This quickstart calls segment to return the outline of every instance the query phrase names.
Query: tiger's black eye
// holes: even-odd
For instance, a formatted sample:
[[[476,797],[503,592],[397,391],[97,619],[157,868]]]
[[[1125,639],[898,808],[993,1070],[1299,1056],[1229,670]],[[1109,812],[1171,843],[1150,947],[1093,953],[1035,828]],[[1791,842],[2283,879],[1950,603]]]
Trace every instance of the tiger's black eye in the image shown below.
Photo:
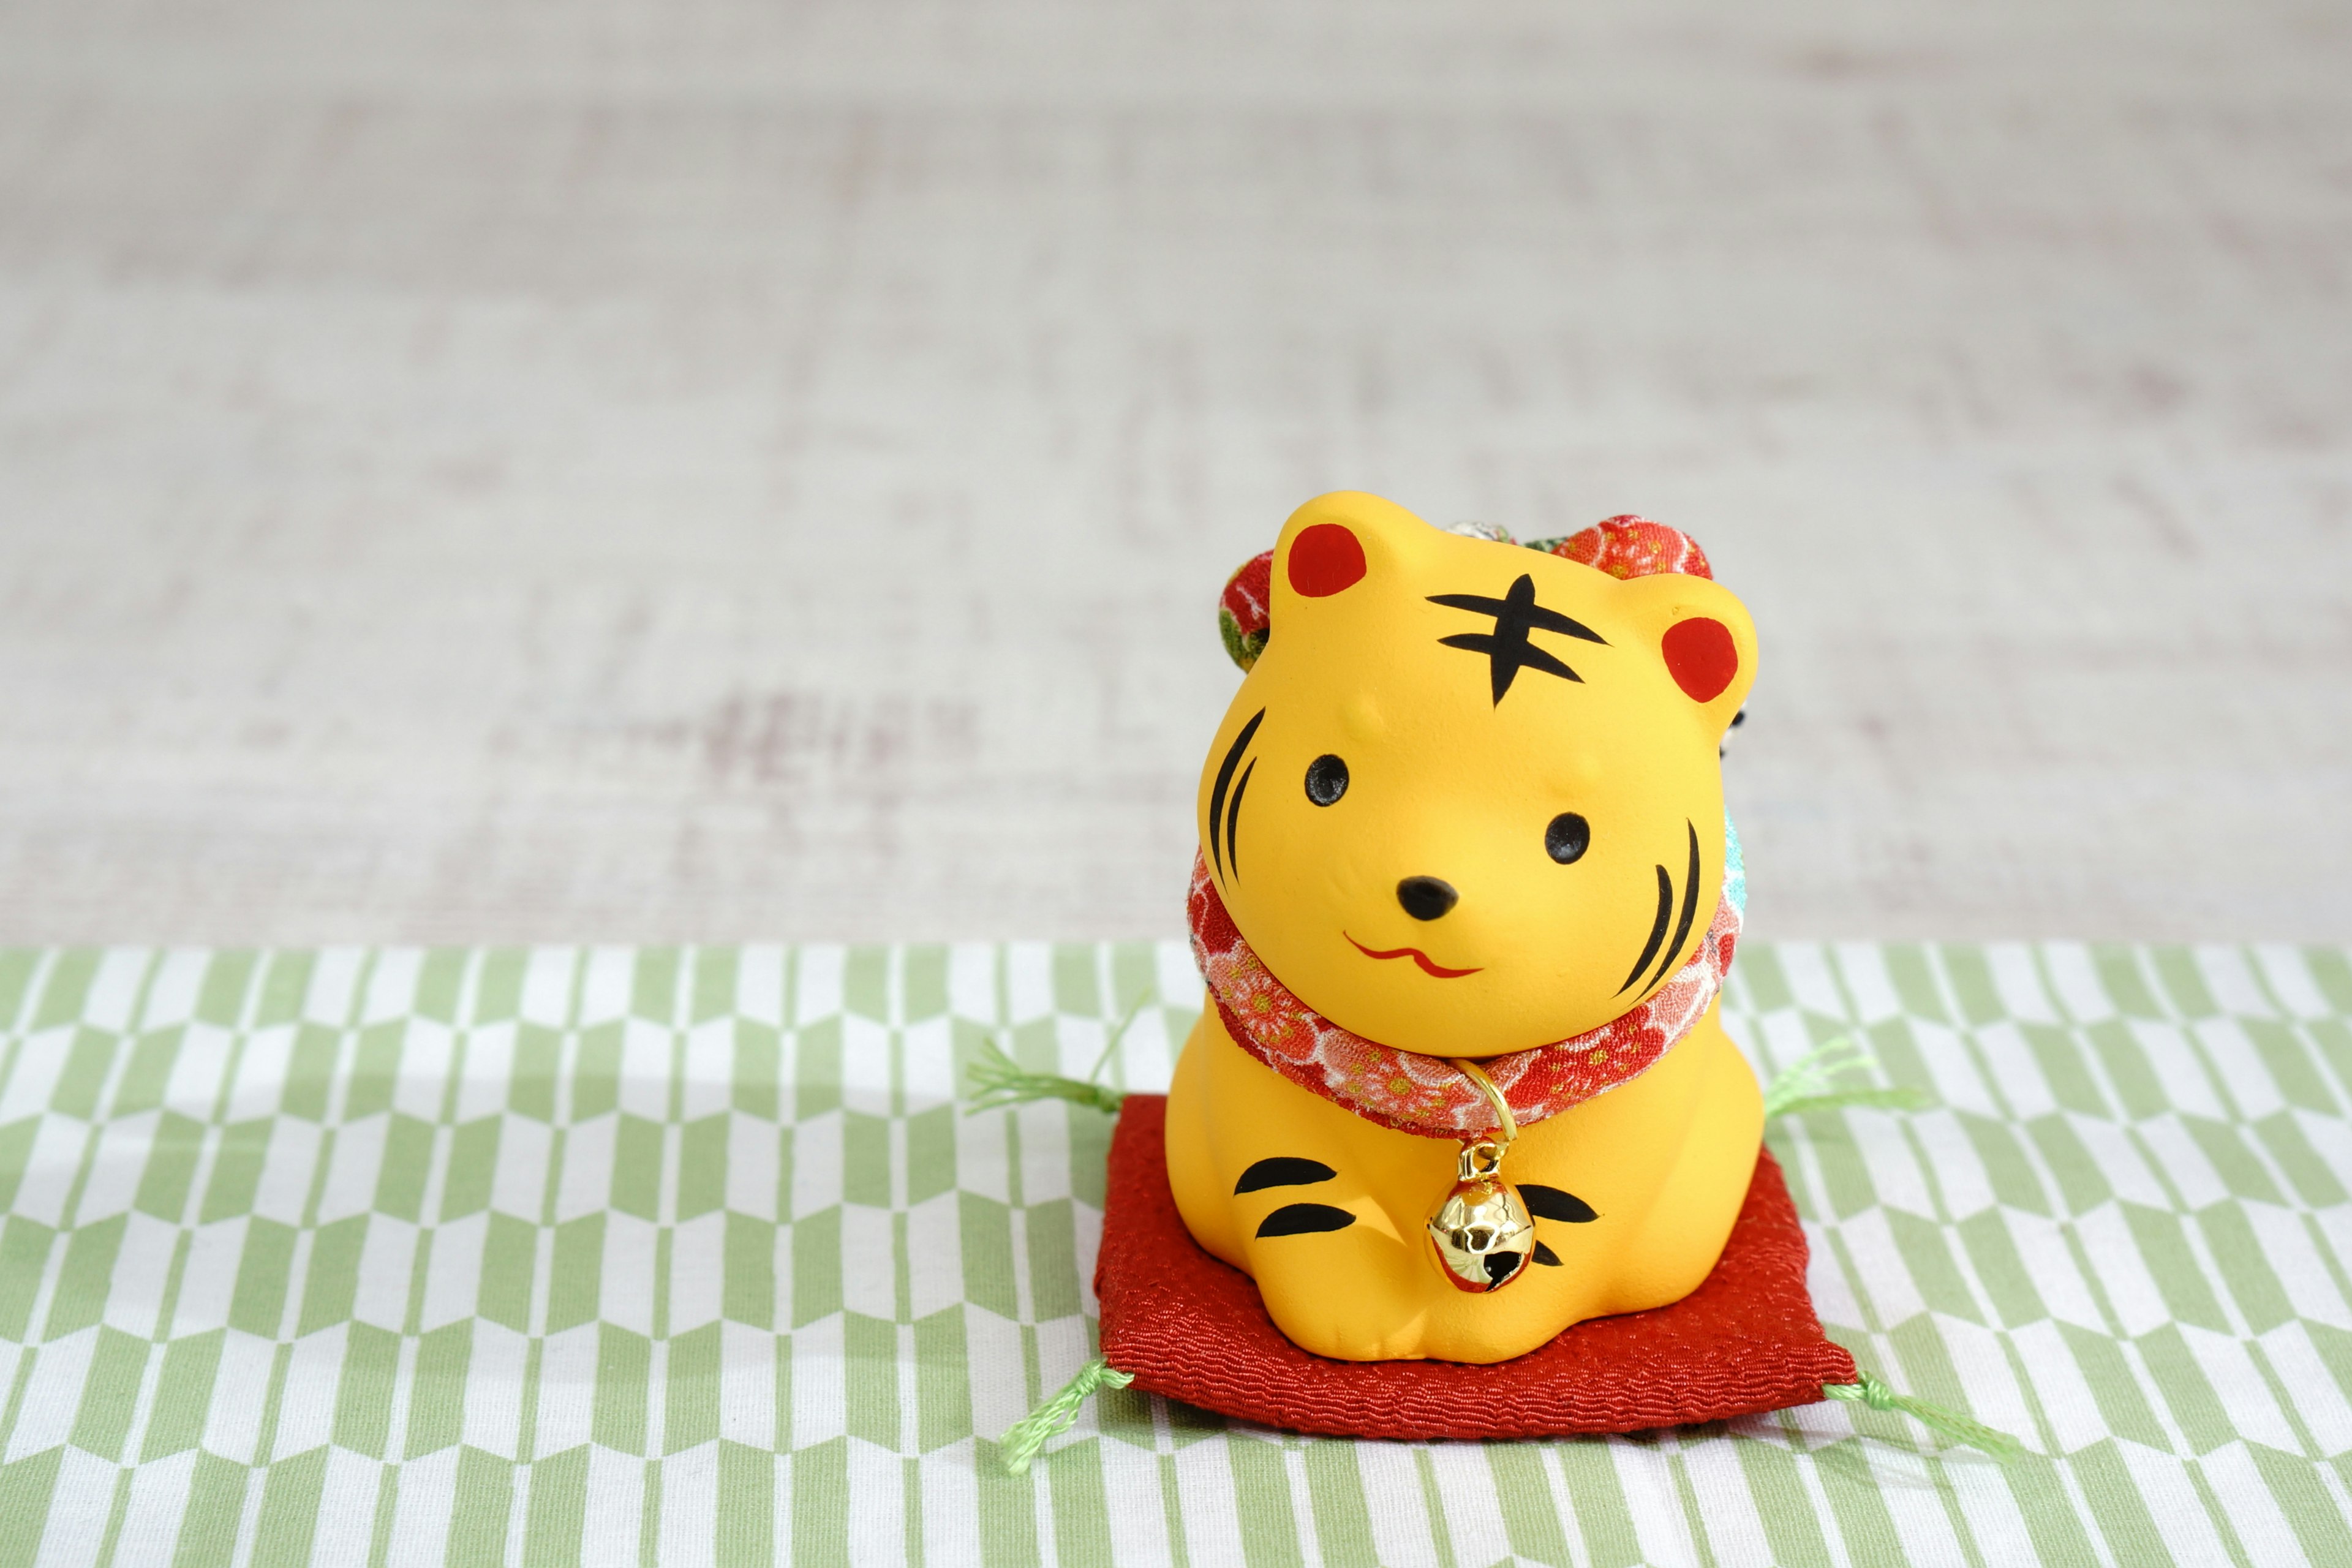
[[[1328,753],[1317,757],[1309,765],[1306,773],[1305,788],[1308,798],[1318,805],[1328,806],[1335,803],[1344,795],[1349,781],[1349,770],[1343,759]]]
[[[1585,817],[1576,813],[1563,813],[1553,818],[1548,826],[1545,837],[1547,853],[1558,863],[1570,864],[1582,857],[1589,847],[1591,837],[1590,825]]]

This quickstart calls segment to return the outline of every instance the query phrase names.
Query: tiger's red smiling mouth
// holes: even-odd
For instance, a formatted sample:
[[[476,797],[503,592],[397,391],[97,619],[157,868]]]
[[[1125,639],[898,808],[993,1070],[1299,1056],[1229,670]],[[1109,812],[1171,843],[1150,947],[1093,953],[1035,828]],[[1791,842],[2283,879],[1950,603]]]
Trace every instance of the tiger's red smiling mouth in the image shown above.
[[[1359,942],[1343,931],[1342,934],[1360,952],[1374,960],[1390,960],[1402,957],[1411,957],[1423,973],[1436,978],[1458,978],[1480,973],[1480,968],[1450,969],[1437,964],[1419,950],[1408,947],[1387,951],[1373,950]]]

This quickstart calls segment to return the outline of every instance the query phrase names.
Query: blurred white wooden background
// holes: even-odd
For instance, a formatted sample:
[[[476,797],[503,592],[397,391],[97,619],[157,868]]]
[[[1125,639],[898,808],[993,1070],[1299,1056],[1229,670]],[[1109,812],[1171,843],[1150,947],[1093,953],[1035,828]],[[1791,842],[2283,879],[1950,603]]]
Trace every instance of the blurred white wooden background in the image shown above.
[[[1753,868],[1757,934],[2352,938],[2352,21],[2343,4],[1660,4],[881,0],[0,0],[0,940],[339,941],[1173,934],[1179,928],[1195,770],[1234,678],[1213,633],[1214,593],[1300,500],[1338,486],[1538,533],[1635,509],[1696,532],[1762,626],[1766,668],[1728,766]]]

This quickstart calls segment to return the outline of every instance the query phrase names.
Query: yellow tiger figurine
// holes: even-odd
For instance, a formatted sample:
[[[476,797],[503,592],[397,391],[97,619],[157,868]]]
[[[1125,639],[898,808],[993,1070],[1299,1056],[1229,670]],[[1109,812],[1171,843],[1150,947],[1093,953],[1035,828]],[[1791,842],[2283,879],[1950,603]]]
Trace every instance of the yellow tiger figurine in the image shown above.
[[[1528,1352],[1580,1320],[1671,1304],[1704,1280],[1723,1247],[1757,1163],[1763,1110],[1757,1081],[1719,1026],[1716,996],[1738,932],[1745,881],[1724,812],[1717,747],[1752,683],[1756,655],[1751,619],[1683,535],[1635,518],[1616,519],[1548,549],[1437,529],[1373,495],[1338,491],[1292,515],[1255,584],[1246,571],[1228,591],[1227,642],[1248,672],[1207,756],[1197,801],[1202,847],[1189,911],[1210,997],[1177,1065],[1165,1122],[1168,1171],[1182,1220],[1203,1248],[1253,1276],[1277,1327],[1300,1347],[1334,1358],[1496,1362]]]

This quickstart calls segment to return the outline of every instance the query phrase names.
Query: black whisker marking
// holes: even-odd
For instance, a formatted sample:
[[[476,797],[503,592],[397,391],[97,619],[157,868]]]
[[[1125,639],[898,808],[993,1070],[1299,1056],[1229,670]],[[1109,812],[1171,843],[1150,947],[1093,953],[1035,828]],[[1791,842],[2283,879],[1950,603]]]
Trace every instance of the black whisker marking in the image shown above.
[[[1237,833],[1243,801],[1246,787],[1255,770],[1255,762],[1254,758],[1234,787],[1226,825],[1225,861],[1230,876],[1238,877]]]
[[[1561,1267],[1561,1260],[1545,1243],[1538,1241],[1533,1251],[1532,1260],[1535,1264],[1551,1267]]]
[[[1575,1224],[1590,1223],[1599,1217],[1596,1211],[1584,1200],[1561,1189],[1532,1184],[1519,1184],[1517,1188],[1531,1215],[1537,1217]]]
[[[1209,815],[1209,847],[1220,877],[1224,870],[1217,826],[1223,818],[1224,799],[1234,774],[1267,710],[1262,708],[1240,731],[1224,758],[1213,788]]]
[[[1618,994],[1633,986],[1645,971],[1664,941],[1667,923],[1673,909],[1673,888],[1669,874],[1663,865],[1654,867],[1658,883],[1658,899],[1653,925],[1647,942]]]
[[[1301,1157],[1277,1156],[1255,1161],[1243,1173],[1233,1190],[1236,1195],[1278,1186],[1315,1184],[1333,1179],[1337,1173],[1333,1168],[1320,1162]]]
[[[1654,981],[1662,978],[1677,961],[1684,942],[1692,925],[1695,915],[1700,868],[1700,851],[1695,827],[1686,818],[1686,831],[1689,835],[1688,867],[1683,901],[1676,930],[1672,942],[1668,944]]]
[[[1262,1221],[1255,1234],[1260,1238],[1331,1232],[1345,1228],[1355,1223],[1356,1216],[1349,1211],[1330,1205],[1316,1204],[1292,1204],[1277,1208]]]

